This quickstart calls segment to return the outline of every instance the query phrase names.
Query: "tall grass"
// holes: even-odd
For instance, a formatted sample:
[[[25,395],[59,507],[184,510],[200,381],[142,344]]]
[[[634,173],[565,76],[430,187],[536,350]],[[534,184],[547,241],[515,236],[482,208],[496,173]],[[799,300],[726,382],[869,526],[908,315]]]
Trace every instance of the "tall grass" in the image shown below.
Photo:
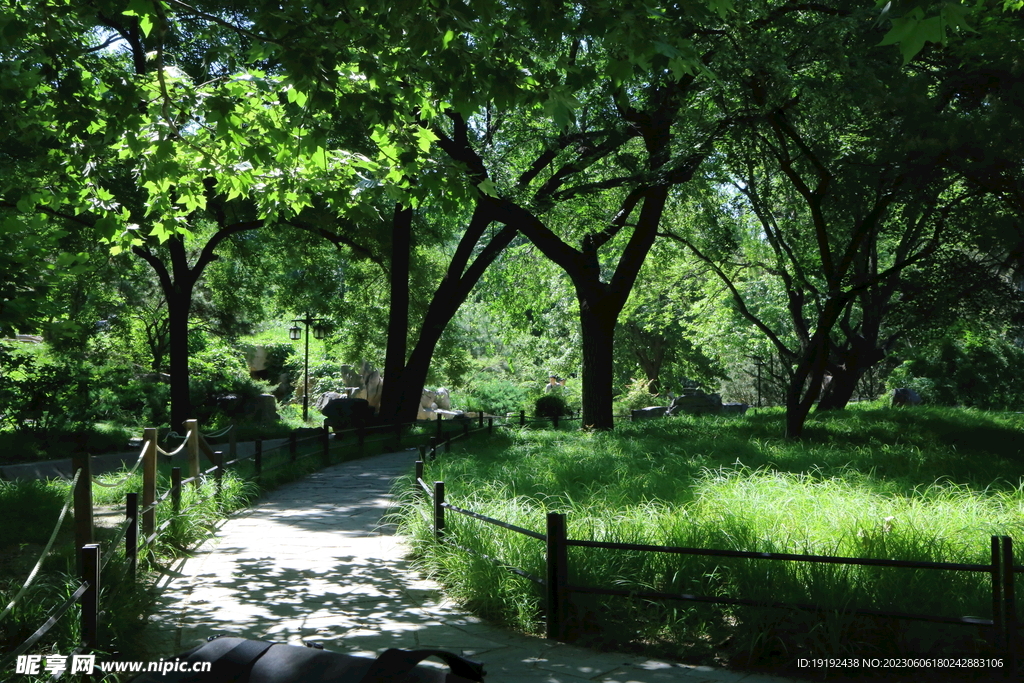
[[[781,414],[763,414],[744,419],[684,418],[624,424],[607,433],[517,430],[489,444],[474,441],[467,450],[429,464],[426,479],[446,481],[446,498],[456,505],[542,532],[547,510],[567,513],[569,538],[767,552],[787,552],[915,560],[988,563],[990,534],[1005,534],[1024,542],[1024,466],[1021,416],[937,409],[908,411],[871,408],[813,420],[803,443],[782,440]],[[701,660],[772,664],[808,654],[991,651],[983,633],[970,627],[942,627],[886,619],[683,603],[651,604],[576,594],[572,599],[571,633],[586,642],[618,647],[643,647]],[[839,610],[845,606],[951,616],[991,617],[989,575],[570,548],[570,581],[584,585],[818,604]],[[541,630],[543,600],[538,586],[450,544],[433,544],[425,518],[427,502],[421,494],[405,493],[401,529],[412,536],[419,562],[447,585],[452,594],[485,615],[528,631]],[[542,542],[449,512],[445,536],[460,545],[543,577]]]

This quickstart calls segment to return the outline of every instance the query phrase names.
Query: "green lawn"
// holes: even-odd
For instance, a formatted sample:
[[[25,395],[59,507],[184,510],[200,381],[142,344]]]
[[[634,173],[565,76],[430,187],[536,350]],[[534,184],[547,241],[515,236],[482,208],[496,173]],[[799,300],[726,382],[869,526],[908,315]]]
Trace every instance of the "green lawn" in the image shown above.
[[[951,409],[858,408],[811,420],[804,442],[782,440],[782,413],[774,410],[738,418],[679,418],[622,424],[610,433],[517,429],[491,441],[475,440],[427,467],[426,480],[445,480],[447,501],[543,533],[546,511],[566,511],[570,538],[746,550],[979,563],[989,562],[991,534],[1007,534],[1024,544],[1024,415]],[[666,603],[661,606],[581,595],[573,598],[573,634],[585,641],[615,647],[641,647],[695,660],[778,666],[809,653],[830,654],[991,651],[980,630],[861,617],[817,615],[792,611]],[[590,585],[893,610],[951,616],[992,616],[989,575],[715,558],[572,548],[570,581]],[[426,504],[406,480],[401,524],[415,539],[419,560],[457,596],[485,615],[533,632],[542,631],[542,595],[534,584],[460,550],[431,543],[424,519]],[[543,543],[449,512],[448,535],[455,542],[543,577]]]

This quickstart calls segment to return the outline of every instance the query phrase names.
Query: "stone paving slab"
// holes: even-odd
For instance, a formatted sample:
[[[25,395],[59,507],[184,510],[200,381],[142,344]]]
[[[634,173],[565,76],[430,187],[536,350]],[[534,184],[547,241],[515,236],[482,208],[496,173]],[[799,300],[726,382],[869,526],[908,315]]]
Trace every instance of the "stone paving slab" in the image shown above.
[[[322,642],[327,650],[373,656],[390,647],[438,647],[480,659],[486,664],[488,683],[571,683],[590,680],[606,683],[785,683],[780,678],[658,661],[631,655],[598,652],[501,629],[469,614],[443,596],[435,582],[426,580],[410,567],[402,540],[380,522],[391,503],[390,489],[393,478],[411,471],[415,457],[413,451],[376,456],[333,466],[271,492],[255,506],[232,517],[191,557],[175,564],[159,583],[158,609],[140,636],[149,661],[187,650],[217,633],[299,644],[307,639]]]

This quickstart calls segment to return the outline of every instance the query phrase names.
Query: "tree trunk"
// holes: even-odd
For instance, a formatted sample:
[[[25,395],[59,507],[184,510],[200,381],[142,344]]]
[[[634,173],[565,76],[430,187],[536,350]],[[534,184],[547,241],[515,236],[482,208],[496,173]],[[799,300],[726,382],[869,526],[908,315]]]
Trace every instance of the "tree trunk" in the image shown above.
[[[619,309],[611,305],[610,297],[592,293],[586,294],[578,293],[582,339],[582,425],[591,428],[605,430],[614,428],[614,421],[612,405],[613,385],[613,340]]]
[[[412,210],[396,204],[393,220],[391,247],[390,302],[387,343],[384,373],[384,388],[380,410],[381,420],[403,422],[398,419],[401,403],[400,397],[406,382],[403,371],[406,361],[409,322],[408,318],[410,297],[409,286]],[[416,419],[414,414],[410,421]]]
[[[190,401],[189,378],[188,328],[191,299],[191,287],[186,293],[176,287],[170,291],[165,292],[168,304],[169,330],[169,360],[171,415],[170,424],[172,431],[182,430],[184,421],[192,417],[192,409]]]
[[[794,374],[787,392],[786,437],[792,439],[802,438],[805,421],[820,393],[827,367],[829,339],[827,333],[816,332],[811,338]],[[819,328],[830,330],[832,325],[826,320],[819,320]]]

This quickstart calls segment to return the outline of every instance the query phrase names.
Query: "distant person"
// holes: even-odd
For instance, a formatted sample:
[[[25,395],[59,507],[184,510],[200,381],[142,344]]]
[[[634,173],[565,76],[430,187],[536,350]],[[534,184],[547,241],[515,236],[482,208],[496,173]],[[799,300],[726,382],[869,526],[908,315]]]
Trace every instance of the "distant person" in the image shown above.
[[[545,388],[545,393],[555,393],[553,392],[561,393],[566,383],[566,379],[559,378],[557,375],[551,374],[549,377],[549,381]]]

